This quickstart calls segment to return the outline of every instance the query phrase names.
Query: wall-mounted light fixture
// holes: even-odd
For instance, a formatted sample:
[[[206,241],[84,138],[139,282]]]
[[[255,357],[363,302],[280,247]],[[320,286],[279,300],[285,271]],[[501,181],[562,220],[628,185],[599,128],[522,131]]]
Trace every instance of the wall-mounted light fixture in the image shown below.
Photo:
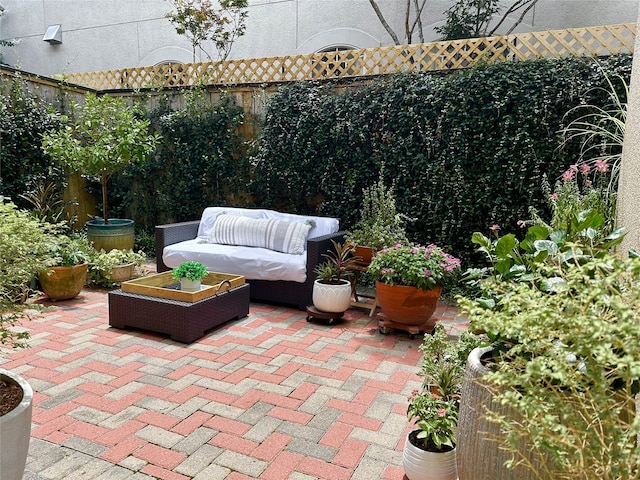
[[[54,25],[49,25],[43,37],[43,41],[50,43],[51,45],[58,44],[62,44],[62,35],[61,24]]]

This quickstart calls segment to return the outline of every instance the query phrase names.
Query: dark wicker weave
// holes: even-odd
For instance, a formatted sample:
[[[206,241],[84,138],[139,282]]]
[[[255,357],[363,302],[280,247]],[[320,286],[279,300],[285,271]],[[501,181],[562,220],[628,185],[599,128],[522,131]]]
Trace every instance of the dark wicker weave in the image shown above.
[[[116,290],[109,292],[109,324],[113,327],[119,328],[132,327],[170,335],[173,340],[185,343],[190,343],[205,335],[205,332],[230,320],[244,317],[248,315],[250,298],[250,288],[249,284],[244,285],[197,302],[190,303],[129,293]]]
[[[330,240],[344,242],[344,232],[340,231],[333,234],[307,239],[307,278],[304,283],[288,281],[247,280],[251,286],[251,299],[260,302],[292,305],[304,311],[308,305],[312,305],[312,297],[313,285],[315,278],[314,269],[326,259],[321,255],[334,248]],[[179,242],[196,238],[199,225],[199,221],[193,221],[156,226],[156,257],[158,273],[170,270],[162,261],[163,247]],[[237,272],[224,272],[226,273],[237,274]]]

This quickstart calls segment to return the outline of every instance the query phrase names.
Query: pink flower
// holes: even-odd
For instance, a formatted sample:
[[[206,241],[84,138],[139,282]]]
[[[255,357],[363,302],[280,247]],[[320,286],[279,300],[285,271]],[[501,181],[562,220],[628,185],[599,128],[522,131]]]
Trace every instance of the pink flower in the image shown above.
[[[586,175],[590,174],[591,170],[589,165],[585,163],[584,163],[582,164],[581,165],[581,170],[582,174]]]
[[[429,269],[425,269],[424,271],[424,275],[425,277],[429,277],[431,274],[430,270]]]
[[[446,413],[446,409],[442,408],[441,408],[437,410],[437,415],[440,417],[445,417],[447,412]]]
[[[608,171],[609,167],[606,160],[599,159],[595,161],[595,165],[596,171],[603,173]]]
[[[574,179],[575,175],[575,171],[572,170],[572,169],[568,169],[570,170],[565,171],[562,176],[563,181],[569,181]]]
[[[556,193],[552,194],[550,198],[552,202],[553,200],[554,202],[558,200],[558,195],[559,194]]]
[[[526,222],[523,220],[518,220],[517,222],[517,226],[521,228],[525,228],[526,226]]]
[[[493,232],[496,232],[500,230],[500,229],[499,225],[495,224],[488,228]]]

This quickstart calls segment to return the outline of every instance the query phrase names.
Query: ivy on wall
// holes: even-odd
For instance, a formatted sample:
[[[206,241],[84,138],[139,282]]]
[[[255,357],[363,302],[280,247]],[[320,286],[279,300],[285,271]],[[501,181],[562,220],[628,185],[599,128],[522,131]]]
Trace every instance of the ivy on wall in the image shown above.
[[[19,77],[15,77],[0,85],[0,195],[10,198],[18,207],[25,208],[30,205],[20,196],[35,192],[51,182],[58,186],[62,185],[65,180],[63,169],[52,162],[50,158],[41,150],[42,134],[49,129],[57,128],[60,124],[59,119],[42,99],[28,90]]]
[[[242,110],[234,104],[232,97],[223,96],[218,104],[212,105],[200,89],[187,94],[185,107],[175,109],[170,107],[168,102],[161,102],[159,106],[149,112],[153,127],[161,134],[162,140],[150,162],[130,168],[112,179],[110,198],[111,205],[119,205],[116,214],[134,219],[138,225],[151,233],[155,225],[179,221],[193,220],[199,218],[204,208],[213,205],[247,204],[246,187],[248,176],[248,169],[243,139],[236,131],[243,118]]]
[[[265,122],[252,162],[254,166],[252,190],[259,204],[293,211],[334,215],[341,218],[343,228],[349,228],[356,222],[363,187],[375,183],[380,166],[384,164],[389,184],[395,177],[398,210],[416,219],[408,228],[410,239],[420,243],[438,243],[465,259],[473,258],[470,236],[475,231],[487,232],[490,226],[496,224],[509,231],[517,230],[517,221],[529,218],[528,207],[532,206],[543,212],[548,206],[540,188],[545,174],[553,183],[578,157],[579,145],[570,143],[560,150],[561,130],[570,120],[566,115],[572,107],[581,103],[598,105],[606,103],[605,71],[610,77],[620,75],[628,80],[631,66],[630,55],[603,59],[598,65],[591,60],[578,58],[501,63],[489,66],[485,65],[446,76],[437,77],[416,73],[406,73],[375,80],[363,86],[334,93],[335,85],[314,83],[294,84],[282,88],[271,100],[267,108]]]

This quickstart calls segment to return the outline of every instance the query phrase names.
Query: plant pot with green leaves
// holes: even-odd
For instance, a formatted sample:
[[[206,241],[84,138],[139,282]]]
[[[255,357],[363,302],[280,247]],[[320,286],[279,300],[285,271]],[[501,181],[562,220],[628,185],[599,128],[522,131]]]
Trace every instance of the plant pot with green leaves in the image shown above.
[[[20,326],[23,321],[27,320],[43,307],[33,301],[39,297],[30,287],[35,274],[43,268],[48,257],[48,237],[53,233],[52,226],[36,218],[24,210],[20,210],[12,203],[0,196],[0,348],[0,355],[4,354],[5,349],[26,348],[29,335],[28,331]],[[22,480],[29,447],[32,414],[33,390],[27,381],[15,373],[0,368],[0,477],[4,480]]]
[[[71,173],[78,171],[85,176],[100,183],[102,195],[102,219],[95,218],[87,222],[88,237],[96,249],[108,251],[114,248],[125,249],[133,249],[135,241],[134,222],[129,219],[112,219],[108,217],[108,205],[107,184],[109,179],[113,174],[121,171],[131,164],[147,160],[156,147],[159,137],[149,132],[149,121],[140,119],[142,114],[138,106],[130,106],[120,97],[115,98],[107,95],[99,97],[87,93],[84,104],[72,103],[73,115],[71,119],[63,117],[67,123],[62,129],[49,131],[43,135],[43,150],[70,170]]]
[[[314,307],[321,312],[334,313],[341,313],[347,310],[350,305],[352,293],[352,288],[351,283],[346,277],[350,268],[358,262],[361,258],[352,256],[355,247],[351,242],[340,243],[332,240],[334,248],[323,255],[327,260],[315,268],[315,272],[318,277],[314,283],[312,297]]]
[[[384,183],[384,171],[382,167],[377,182],[363,190],[363,202],[360,212],[360,216],[353,229],[348,231],[345,236],[346,240],[355,245],[354,255],[362,258],[361,263],[368,265],[375,253],[383,248],[399,244],[408,244],[405,227],[406,222],[413,220],[397,211],[395,195],[395,183],[388,187]]]
[[[434,327],[436,320],[431,317],[436,309],[443,287],[455,282],[460,266],[460,260],[435,245],[424,246],[416,245],[398,245],[383,249],[376,254],[367,270],[375,280],[377,299],[383,312],[380,328],[380,333],[387,333],[389,327],[409,331],[411,338],[420,332],[430,332]]]
[[[403,451],[403,466],[408,480],[453,480],[457,478],[456,457],[456,439],[461,385],[465,370],[466,360],[470,352],[483,343],[483,339],[467,331],[463,332],[457,341],[450,339],[441,324],[436,324],[432,335],[427,334],[419,348],[423,355],[419,374],[423,379],[422,386],[412,392],[407,411],[408,420],[413,421],[416,428],[407,435]]]
[[[570,168],[551,196],[552,217],[547,224],[537,217],[521,238],[513,234],[497,235],[493,240],[476,231],[472,240],[489,260],[489,267],[469,271],[467,275],[477,290],[473,296],[459,298],[459,306],[468,316],[472,330],[486,334],[491,341],[489,348],[475,350],[470,354],[462,390],[458,459],[460,480],[499,478],[504,480],[599,479],[631,479],[640,469],[637,453],[637,422],[635,396],[640,386],[640,376],[634,365],[640,365],[640,344],[638,316],[640,309],[640,259],[624,259],[613,253],[624,237],[624,229],[618,228],[606,217],[616,209],[609,196],[597,191],[597,181],[585,182],[583,191],[575,185],[578,170]],[[473,462],[477,458],[492,458],[491,462]]]
[[[48,266],[39,272],[38,279],[44,293],[53,301],[70,299],[76,297],[81,291],[87,280],[87,274],[92,248],[85,236],[78,235],[74,236],[58,235],[52,237],[49,241],[49,253]]]
[[[136,269],[140,269],[146,257],[140,252],[136,252],[129,250],[113,249],[107,252],[103,250],[97,251],[91,256],[89,268],[89,284],[98,286],[109,287],[130,279],[134,276]]]
[[[208,273],[207,267],[201,263],[193,261],[189,261],[181,264],[175,269],[172,272],[173,278],[180,281],[180,288],[184,291],[199,291],[201,288],[201,281]]]

